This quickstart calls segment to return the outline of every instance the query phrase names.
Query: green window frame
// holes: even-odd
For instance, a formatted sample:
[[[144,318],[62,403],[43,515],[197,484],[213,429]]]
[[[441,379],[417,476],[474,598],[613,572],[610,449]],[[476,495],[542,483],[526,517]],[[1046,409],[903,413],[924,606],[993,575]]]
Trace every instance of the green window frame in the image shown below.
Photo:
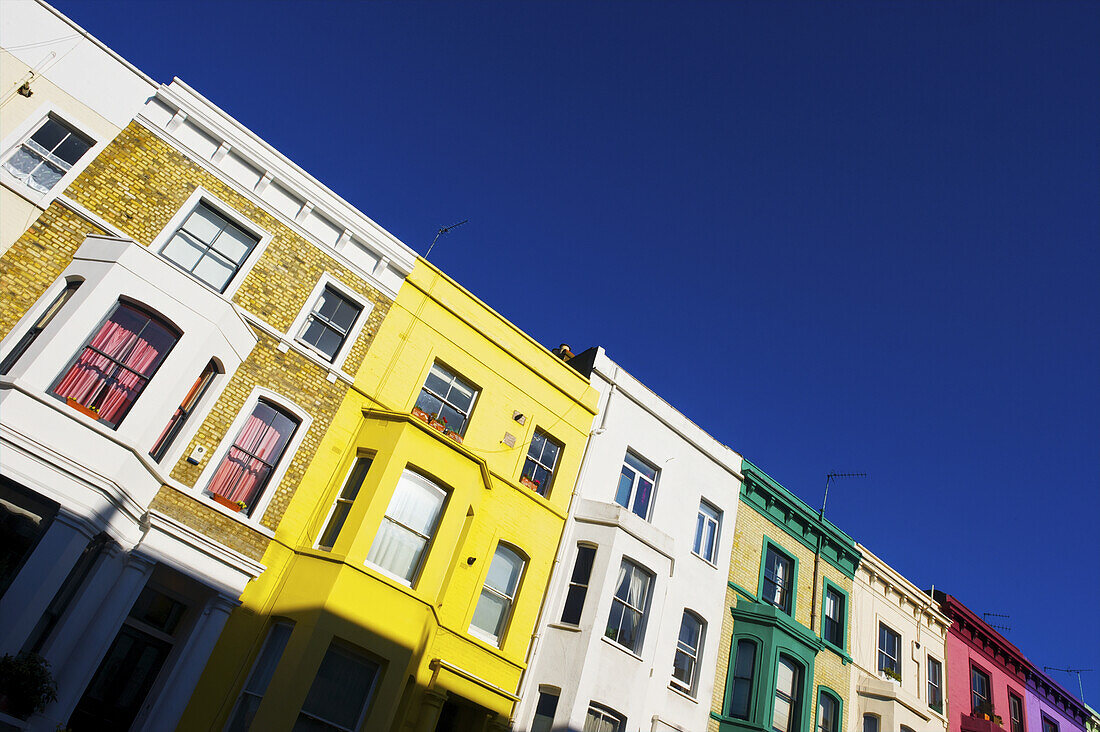
[[[839,732],[845,729],[843,721],[843,699],[840,694],[828,687],[823,685],[819,685],[816,703],[814,727],[815,732]],[[822,704],[822,697],[828,697],[835,705],[836,715],[832,722],[832,726],[822,726],[826,720],[821,719],[820,715]]]
[[[823,578],[821,596],[820,638],[829,646],[843,653],[848,651],[848,616],[850,604],[849,594],[839,586],[827,578]],[[839,625],[840,643],[836,643],[830,636],[829,630],[832,619],[828,617],[829,605],[829,593],[834,593],[836,597],[836,603],[839,607],[839,617],[836,621]]]
[[[795,555],[769,537],[765,535],[763,540],[758,581],[757,596],[761,602],[776,607],[788,615],[794,617],[797,599],[798,573],[798,560]],[[790,564],[790,579],[783,578],[783,584],[785,591],[781,605],[768,599],[765,593],[765,587],[766,581],[775,585],[774,578],[767,577],[767,569],[769,552],[774,553],[787,560]]]

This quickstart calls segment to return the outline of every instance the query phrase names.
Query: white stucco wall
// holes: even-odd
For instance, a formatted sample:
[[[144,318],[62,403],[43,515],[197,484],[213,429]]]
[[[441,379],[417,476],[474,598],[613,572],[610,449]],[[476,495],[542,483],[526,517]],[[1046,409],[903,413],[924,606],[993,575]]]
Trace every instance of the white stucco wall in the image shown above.
[[[626,716],[628,730],[706,729],[722,619],[726,611],[724,599],[740,485],[741,456],[715,440],[610,360],[600,349],[591,382],[601,393],[601,413],[587,449],[540,628],[532,665],[524,680],[514,728],[530,730],[540,686],[561,689],[553,729],[582,729],[590,702],[595,702]],[[642,646],[636,655],[604,637],[620,565],[624,556],[654,574]],[[614,502],[618,478],[628,449],[660,470],[648,522]],[[692,695],[672,687],[673,662],[683,613],[686,608],[706,620],[706,627]],[[598,546],[580,626],[572,627],[559,623],[579,541]],[[715,565],[692,553],[699,506],[703,499],[722,512],[717,558]]]
[[[853,584],[850,625],[852,629],[851,652],[856,669],[852,677],[851,699],[856,707],[848,716],[850,732],[861,732],[864,713],[875,714],[881,718],[880,730],[898,730],[903,725],[916,730],[947,730],[947,663],[945,645],[950,620],[937,609],[932,599],[864,546],[857,543],[862,559]],[[901,636],[900,648],[901,683],[891,680],[878,671],[878,647],[880,622]],[[930,709],[928,701],[927,670],[929,656],[939,661],[942,668],[943,714]]]

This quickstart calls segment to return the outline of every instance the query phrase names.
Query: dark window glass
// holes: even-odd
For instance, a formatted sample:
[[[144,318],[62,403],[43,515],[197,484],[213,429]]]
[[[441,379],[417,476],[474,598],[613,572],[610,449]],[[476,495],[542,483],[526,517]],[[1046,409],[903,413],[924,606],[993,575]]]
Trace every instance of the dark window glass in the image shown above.
[[[544,691],[540,690],[535,712],[531,728],[531,732],[551,732],[556,709],[559,699],[559,694],[555,691]]]
[[[443,423],[446,429],[453,431],[461,436],[465,433],[472,407],[478,393],[476,389],[465,382],[446,368],[437,363],[432,366],[415,406],[438,421]]]
[[[927,674],[928,680],[928,703],[931,708],[938,712],[943,713],[942,664],[936,659],[929,657]]]
[[[100,533],[89,542],[69,573],[24,644],[23,650],[33,653],[39,653],[56,626],[61,616],[69,606],[77,591],[84,583],[109,540],[105,533]]]
[[[838,717],[839,709],[839,704],[833,697],[821,691],[819,695],[819,700],[817,714],[817,728],[818,732],[839,732],[839,721]]]
[[[596,551],[595,547],[584,545],[578,545],[577,554],[562,615],[561,622],[576,625],[580,622]]]
[[[1059,725],[1053,720],[1048,717],[1044,714],[1042,717],[1043,732],[1059,732]]]
[[[293,625],[286,622],[277,622],[271,628],[246,683],[243,688],[229,723],[224,732],[247,732],[250,728],[292,632]]]
[[[67,284],[65,288],[38,319],[29,331],[23,335],[19,341],[0,363],[0,375],[6,375],[20,358],[29,348],[67,302],[79,287],[82,282],[76,281]]]
[[[987,674],[976,668],[971,667],[971,688],[972,698],[971,705],[974,713],[984,710],[990,703],[991,698],[990,693],[990,680]],[[992,714],[991,707],[989,713]]]
[[[730,716],[740,719],[749,719],[750,710],[754,677],[756,645],[752,641],[742,640],[737,643],[730,703]]]
[[[326,286],[314,306],[303,328],[300,339],[311,346],[332,362],[344,344],[353,325],[362,309],[359,305],[342,295],[332,288]]]
[[[561,450],[561,446],[545,433],[536,429],[529,447],[528,455],[523,468],[522,477],[539,495],[547,496]]]
[[[357,459],[341,491],[336,500],[329,518],[318,542],[318,547],[330,551],[334,545],[351,509],[353,503],[372,463],[371,458],[363,457]]]
[[[92,142],[55,118],[49,117],[30,137],[23,141],[3,164],[4,169],[31,188],[42,193],[50,191],[71,168],[92,146]]]
[[[900,635],[885,625],[880,623],[879,632],[878,663],[878,670],[891,677],[900,680]]]
[[[673,684],[691,695],[695,693],[696,668],[701,650],[704,623],[690,611],[685,610],[683,614],[674,657],[673,674]]]
[[[1024,732],[1023,709],[1022,701],[1016,694],[1009,693],[1010,709],[1010,732]]]
[[[133,306],[120,302],[109,317],[81,350],[70,367],[59,377],[52,390],[58,396],[113,428],[118,426],[179,338],[179,333],[161,320]]]
[[[776,674],[776,682],[772,729],[776,732],[796,732],[798,728],[800,698],[799,689],[801,682],[801,670],[794,662],[784,656],[780,656]]]
[[[844,620],[845,608],[845,598],[841,593],[830,587],[825,590],[824,607],[824,620],[823,627],[825,640],[840,648],[844,648],[845,624]]]
[[[0,598],[4,594],[45,532],[59,508],[58,504],[43,498],[0,475]]]
[[[649,519],[653,493],[657,477],[657,469],[647,464],[639,458],[629,452],[625,456],[615,496],[615,502],[644,519]]]

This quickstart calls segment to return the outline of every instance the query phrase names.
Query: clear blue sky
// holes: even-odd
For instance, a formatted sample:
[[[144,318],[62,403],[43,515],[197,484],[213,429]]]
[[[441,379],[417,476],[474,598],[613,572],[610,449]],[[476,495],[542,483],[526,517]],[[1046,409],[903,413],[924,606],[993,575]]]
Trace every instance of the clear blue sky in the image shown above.
[[[1087,702],[1100,702],[1100,3],[435,3],[92,3],[57,0],[57,6],[159,82],[179,76],[421,253],[440,226],[470,219],[438,244],[431,260],[548,347],[566,340],[578,351],[596,344],[684,413],[817,507],[827,471],[866,471],[871,479],[837,484],[830,492],[828,516],[923,588],[936,584],[977,611],[1010,614],[1008,637],[1039,665],[1098,669],[1085,677]],[[1074,676],[1052,675],[1075,692]]]

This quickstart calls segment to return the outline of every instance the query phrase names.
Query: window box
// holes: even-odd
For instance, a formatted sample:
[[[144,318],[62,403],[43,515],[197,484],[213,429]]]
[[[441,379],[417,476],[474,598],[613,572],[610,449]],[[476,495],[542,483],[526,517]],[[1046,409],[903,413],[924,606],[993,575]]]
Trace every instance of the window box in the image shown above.
[[[440,432],[445,432],[446,428],[446,419],[441,417],[437,418],[432,418],[429,424],[430,427]]]
[[[223,496],[213,492],[210,496],[217,503],[235,512],[241,512],[247,510],[247,504],[242,501],[235,502]]]
[[[91,418],[95,421],[100,419],[98,408],[85,406],[75,399],[71,397],[66,398],[66,403],[71,407]]]
[[[426,423],[430,423],[431,419],[430,415],[426,412],[418,407],[414,407],[412,410],[412,415],[418,419]]]
[[[460,444],[463,444],[463,437],[453,430],[446,430],[445,435],[454,441]]]
[[[897,683],[901,683],[901,678],[899,673],[893,669],[889,667],[881,669],[881,672],[887,679]]]
[[[538,492],[540,487],[538,482],[534,481],[531,477],[525,476],[520,477],[520,483],[524,486],[534,491]]]

